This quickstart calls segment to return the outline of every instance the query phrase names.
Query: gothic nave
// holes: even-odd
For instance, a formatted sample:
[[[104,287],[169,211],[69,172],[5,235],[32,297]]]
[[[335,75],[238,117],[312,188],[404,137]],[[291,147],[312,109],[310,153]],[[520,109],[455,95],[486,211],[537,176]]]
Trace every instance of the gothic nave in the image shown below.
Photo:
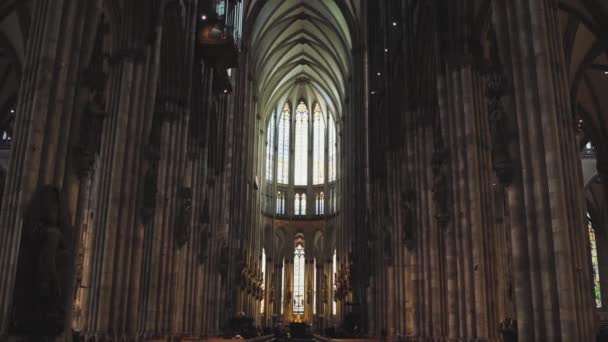
[[[608,341],[608,0],[0,0],[0,342],[143,342],[214,341],[236,337],[258,342],[274,341],[545,342]]]

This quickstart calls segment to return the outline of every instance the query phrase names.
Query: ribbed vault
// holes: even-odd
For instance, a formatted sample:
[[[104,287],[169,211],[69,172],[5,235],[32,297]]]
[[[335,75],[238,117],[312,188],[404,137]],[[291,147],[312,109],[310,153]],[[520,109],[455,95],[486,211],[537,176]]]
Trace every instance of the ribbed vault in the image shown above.
[[[352,40],[347,20],[340,8],[334,0],[272,0],[266,2],[258,13],[251,34],[251,53],[256,84],[256,91],[260,104],[260,113],[267,117],[277,105],[294,96],[305,96],[311,101],[318,100],[323,108],[335,116],[341,116],[347,92],[351,57]]]

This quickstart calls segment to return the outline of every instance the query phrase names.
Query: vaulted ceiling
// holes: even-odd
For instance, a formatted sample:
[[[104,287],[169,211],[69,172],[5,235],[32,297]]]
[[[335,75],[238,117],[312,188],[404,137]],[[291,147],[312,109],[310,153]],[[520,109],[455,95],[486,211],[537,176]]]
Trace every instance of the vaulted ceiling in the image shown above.
[[[351,67],[351,52],[353,45],[349,22],[356,8],[350,1],[338,3],[334,0],[268,0],[256,11],[250,9],[255,7],[255,1],[248,10],[249,15],[256,17],[250,35],[251,60],[256,84],[256,92],[260,107],[260,113],[264,116],[268,116],[276,106],[293,97],[304,97],[318,99],[324,109],[335,116],[343,115],[343,108],[348,90],[349,74]]]
[[[578,109],[578,113],[583,121],[586,135],[585,141],[590,140],[596,144],[601,141],[606,141],[608,137],[608,79],[608,2],[595,0],[560,0],[560,21],[563,37],[563,41],[572,97]]]
[[[29,28],[30,16],[29,1],[11,0],[5,0],[0,2],[0,129],[5,129],[11,116],[10,110],[14,108],[18,91],[24,59],[27,33]]]

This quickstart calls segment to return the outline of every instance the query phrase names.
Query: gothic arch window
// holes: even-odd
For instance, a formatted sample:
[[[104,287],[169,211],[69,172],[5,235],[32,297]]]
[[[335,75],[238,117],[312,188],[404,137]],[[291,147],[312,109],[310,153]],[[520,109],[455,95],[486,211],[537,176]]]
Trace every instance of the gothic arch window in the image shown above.
[[[274,165],[274,143],[276,120],[276,112],[273,112],[273,115],[272,115],[268,125],[266,144],[267,142],[266,151],[266,179],[269,181],[273,181]]]
[[[325,174],[325,122],[318,102],[314,107],[313,120],[313,185],[324,184]]]
[[[332,287],[334,295],[331,297],[333,297],[332,302],[332,315],[336,315],[337,311],[337,303],[335,299],[335,292],[337,288],[336,286],[337,268],[337,251],[335,248],[334,251],[332,263]]]
[[[317,215],[324,215],[325,211],[325,196],[323,192],[321,192],[316,194],[315,202],[316,214]]]
[[[266,249],[262,248],[261,263],[262,279],[262,283],[261,287],[263,291],[265,290],[266,278],[266,255],[265,250]],[[264,309],[265,301],[263,296],[260,302],[260,313],[264,314]]]
[[[282,261],[281,276],[281,298],[280,313],[283,314],[284,312],[284,307],[283,303],[285,302],[285,260],[284,257]]]
[[[295,117],[295,143],[294,166],[294,185],[307,185],[308,181],[308,126],[309,114],[308,109],[304,101],[300,101],[297,107]]]
[[[302,194],[297,193],[295,194],[294,205],[294,213],[297,217],[298,216],[306,215],[306,194],[302,193]]]
[[[602,307],[601,291],[601,287],[599,273],[599,264],[598,259],[596,239],[594,227],[593,227],[589,213],[587,213],[587,227],[590,243],[590,251],[592,270],[593,274],[594,296],[595,301],[597,309]]]
[[[285,209],[285,193],[280,191],[277,192],[276,205],[276,214],[280,215],[284,215],[286,214]]]
[[[335,213],[332,207],[337,185],[337,126],[332,113],[323,111],[323,103],[316,99],[299,98],[294,104],[295,97],[281,103],[269,115],[266,130],[262,135],[266,145],[262,144],[260,152],[264,155],[265,164],[260,167],[266,181],[264,185],[264,194],[268,203],[262,207],[267,215],[283,215],[298,216],[313,215],[322,216]],[[307,200],[314,201],[307,209]]]
[[[328,146],[328,181],[332,182],[336,181],[336,170],[337,158],[336,153],[337,155],[336,138],[336,127],[333,118],[329,118]]]
[[[289,104],[285,104],[278,123],[277,162],[277,182],[281,184],[288,184],[289,180],[288,176],[289,174],[289,166],[290,122],[290,108]]]
[[[293,290],[294,295],[293,300],[294,300],[293,309],[294,314],[304,314],[305,278],[305,255],[304,248],[302,244],[298,244],[295,248],[294,255],[294,292]]]

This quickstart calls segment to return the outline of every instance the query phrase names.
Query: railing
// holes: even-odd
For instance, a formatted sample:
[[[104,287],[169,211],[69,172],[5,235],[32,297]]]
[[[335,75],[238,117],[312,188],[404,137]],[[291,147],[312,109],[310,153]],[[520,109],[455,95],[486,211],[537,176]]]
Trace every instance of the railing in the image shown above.
[[[275,341],[275,339],[274,335],[269,335],[267,336],[263,336],[250,339],[242,340],[239,341],[258,342],[266,342]],[[215,338],[208,338],[210,339],[200,340],[184,340],[182,341],[211,342],[223,342],[227,341],[227,339]]]

